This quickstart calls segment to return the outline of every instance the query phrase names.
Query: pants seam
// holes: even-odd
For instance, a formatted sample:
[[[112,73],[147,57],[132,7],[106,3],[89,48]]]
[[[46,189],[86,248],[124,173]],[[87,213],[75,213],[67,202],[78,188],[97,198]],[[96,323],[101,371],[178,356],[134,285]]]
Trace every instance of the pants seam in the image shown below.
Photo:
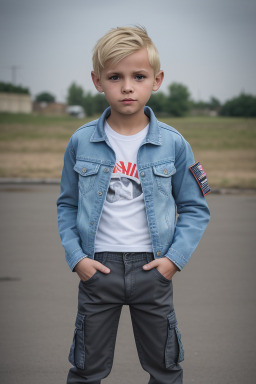
[[[139,331],[138,333],[136,322],[133,320],[133,316],[134,317],[132,312],[130,312],[131,314],[131,316],[133,328],[134,337],[136,342],[138,355],[141,362],[141,364],[146,362],[145,359],[142,346],[139,339],[138,335]]]
[[[113,340],[116,336],[117,334],[117,330],[120,318],[121,313],[121,309],[118,315],[115,320],[113,327],[113,329],[111,335],[111,340],[112,342],[110,347],[109,348],[110,351],[109,356],[109,363],[107,364],[108,368],[111,368],[113,364],[113,358],[115,347],[116,342],[113,342]]]

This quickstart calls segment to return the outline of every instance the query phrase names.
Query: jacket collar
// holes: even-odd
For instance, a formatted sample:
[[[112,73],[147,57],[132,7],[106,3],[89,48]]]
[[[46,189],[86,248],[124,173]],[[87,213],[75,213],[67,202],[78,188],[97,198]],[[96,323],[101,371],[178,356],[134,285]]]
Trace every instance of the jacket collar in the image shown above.
[[[156,145],[161,145],[162,141],[159,127],[158,122],[151,108],[146,106],[144,109],[144,113],[148,116],[150,120],[148,133],[146,137],[144,142],[149,143]],[[107,119],[111,112],[111,108],[109,107],[108,107],[97,121],[97,125],[94,132],[91,137],[90,141],[92,142],[96,142],[107,141],[107,137],[104,128],[104,124],[106,119]]]

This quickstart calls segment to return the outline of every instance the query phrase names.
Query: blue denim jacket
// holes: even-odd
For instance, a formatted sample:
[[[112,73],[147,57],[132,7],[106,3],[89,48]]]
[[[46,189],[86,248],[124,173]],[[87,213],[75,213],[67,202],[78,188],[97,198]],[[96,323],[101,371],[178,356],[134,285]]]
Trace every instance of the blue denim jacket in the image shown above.
[[[145,113],[150,119],[148,134],[139,149],[137,157],[137,168],[143,191],[148,224],[152,241],[154,257],[158,258],[166,256],[172,260],[180,270],[184,267],[198,244],[210,218],[208,206],[195,179],[188,168],[194,163],[193,153],[190,146],[181,135],[173,128],[157,120],[150,107],[145,107]],[[65,152],[60,194],[57,201],[58,223],[60,235],[69,267],[73,270],[77,263],[85,257],[94,258],[95,237],[111,177],[116,161],[115,154],[110,145],[104,130],[104,121],[110,113],[109,107],[99,119],[86,124],[80,128],[72,135]]]

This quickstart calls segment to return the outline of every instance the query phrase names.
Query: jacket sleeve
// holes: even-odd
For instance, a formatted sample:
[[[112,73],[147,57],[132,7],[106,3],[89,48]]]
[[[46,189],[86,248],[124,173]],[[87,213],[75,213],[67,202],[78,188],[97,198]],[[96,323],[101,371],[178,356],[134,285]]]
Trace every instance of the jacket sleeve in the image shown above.
[[[165,256],[175,263],[180,270],[185,266],[198,244],[205,230],[210,218],[210,213],[205,199],[194,177],[189,169],[190,166],[194,164],[194,157],[189,143],[182,139],[182,145],[175,162],[176,172],[173,176],[173,195],[176,203],[177,213],[178,215],[172,244]]]
[[[72,271],[78,262],[85,257],[88,257],[83,252],[77,227],[78,197],[78,174],[74,171],[75,159],[75,155],[72,143],[72,138],[71,138],[66,149],[64,157],[64,162],[61,180],[60,190],[60,194],[57,201],[57,206],[58,226],[62,244],[65,250],[65,254],[68,264]]]

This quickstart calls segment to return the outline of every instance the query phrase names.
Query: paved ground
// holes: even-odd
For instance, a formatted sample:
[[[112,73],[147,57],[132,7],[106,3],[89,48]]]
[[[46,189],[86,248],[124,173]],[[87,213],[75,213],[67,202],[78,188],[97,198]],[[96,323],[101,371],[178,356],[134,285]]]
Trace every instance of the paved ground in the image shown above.
[[[67,357],[72,338],[75,315],[78,279],[67,267],[57,231],[55,202],[59,191],[58,186],[0,185],[0,294],[1,302],[0,325],[0,384],[64,384],[69,365]],[[256,260],[255,244],[256,212],[256,196],[242,195],[209,195],[208,200],[212,214],[212,220],[198,249],[185,269],[174,277],[174,297],[176,310],[185,350],[184,373],[184,384],[251,384],[256,382],[255,282]],[[103,382],[107,384],[140,384],[147,383],[148,375],[140,367],[133,339],[128,308],[123,309],[119,330],[114,365],[111,375]]]

